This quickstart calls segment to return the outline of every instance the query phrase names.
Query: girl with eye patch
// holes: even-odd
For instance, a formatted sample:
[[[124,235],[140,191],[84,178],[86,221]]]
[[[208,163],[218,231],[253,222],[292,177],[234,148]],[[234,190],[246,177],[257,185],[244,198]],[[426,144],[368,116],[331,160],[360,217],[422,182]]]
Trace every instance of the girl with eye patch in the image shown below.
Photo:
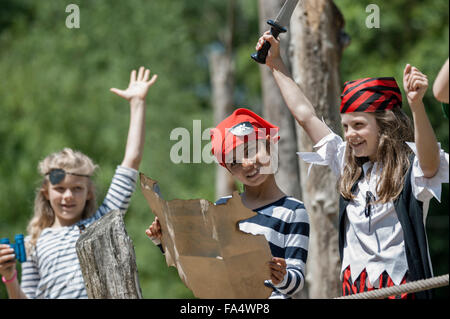
[[[266,41],[272,44],[266,62],[273,75],[292,114],[312,140],[316,152],[298,154],[307,163],[329,166],[338,177],[338,188],[340,193],[339,230],[339,249],[341,260],[341,275],[343,296],[433,277],[425,227],[425,222],[430,200],[434,197],[440,202],[442,183],[449,183],[449,159],[438,143],[426,113],[423,98],[428,86],[427,76],[407,63],[403,75],[403,86],[413,117],[412,122],[402,109],[402,95],[394,78],[367,78],[346,82],[341,97],[340,109],[345,141],[316,116],[314,107],[290,75],[280,56],[279,41],[266,32],[258,41],[257,50]],[[430,290],[388,298],[431,298]]]
[[[75,247],[76,242],[82,232],[94,222],[113,210],[126,211],[136,186],[139,165],[142,160],[145,131],[146,96],[149,88],[156,82],[156,74],[150,80],[150,70],[141,67],[138,72],[132,70],[129,86],[125,91],[113,88],[110,91],[130,102],[130,121],[124,157],[121,163],[117,167],[108,191],[100,207],[96,208],[96,195],[92,177],[97,167],[91,159],[80,152],[67,148],[46,157],[38,165],[39,172],[43,177],[42,183],[36,193],[34,204],[34,214],[27,228],[28,234],[25,239],[28,260],[22,263],[22,274],[20,284],[17,278],[16,262],[13,249],[6,245],[0,245],[0,273],[10,299],[37,298],[62,299],[86,299],[87,295]]]

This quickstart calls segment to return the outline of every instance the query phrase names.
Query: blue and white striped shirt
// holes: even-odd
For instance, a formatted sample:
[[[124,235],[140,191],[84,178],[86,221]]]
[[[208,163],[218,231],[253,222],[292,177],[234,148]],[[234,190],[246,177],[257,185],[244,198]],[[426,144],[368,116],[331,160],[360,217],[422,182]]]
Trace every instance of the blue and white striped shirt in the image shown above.
[[[131,196],[136,187],[138,171],[128,167],[118,166],[104,201],[92,217],[78,222],[73,225],[54,229],[50,228],[44,229],[37,241],[35,249],[22,265],[21,288],[28,298],[71,299],[81,299],[88,298],[75,246],[82,230],[112,210],[127,210]]]
[[[239,227],[241,231],[255,235],[264,235],[269,244],[273,257],[285,258],[287,266],[287,273],[282,282],[275,286],[270,280],[266,281],[266,285],[274,289],[270,299],[287,299],[302,289],[304,285],[305,275],[305,268],[307,259],[309,239],[309,218],[303,203],[295,198],[286,196],[277,201],[254,210],[258,214],[250,218],[239,223]],[[225,196],[216,201],[216,205],[225,204],[232,196]]]

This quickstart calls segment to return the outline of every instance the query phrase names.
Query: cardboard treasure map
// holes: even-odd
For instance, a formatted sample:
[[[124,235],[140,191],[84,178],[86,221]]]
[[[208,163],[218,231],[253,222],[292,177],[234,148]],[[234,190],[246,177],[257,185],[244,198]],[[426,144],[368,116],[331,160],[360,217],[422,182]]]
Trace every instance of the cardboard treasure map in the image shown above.
[[[152,211],[159,219],[161,225],[162,235],[161,241],[165,254],[167,265],[176,267],[179,275],[186,286],[191,289],[196,297],[208,299],[261,299],[270,297],[272,290],[264,285],[264,280],[270,279],[270,271],[267,263],[271,260],[272,256],[268,242],[263,235],[253,235],[239,231],[238,222],[250,218],[256,214],[242,204],[239,194],[235,192],[225,205],[216,205],[204,199],[182,200],[177,199],[169,201],[162,200],[157,182],[140,173],[141,189]]]

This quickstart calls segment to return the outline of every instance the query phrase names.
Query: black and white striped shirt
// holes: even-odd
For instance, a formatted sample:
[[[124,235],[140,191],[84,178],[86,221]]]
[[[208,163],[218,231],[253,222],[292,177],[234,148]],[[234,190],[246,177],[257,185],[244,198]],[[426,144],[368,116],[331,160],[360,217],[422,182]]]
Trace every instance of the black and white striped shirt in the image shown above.
[[[266,285],[274,289],[270,299],[285,299],[300,291],[304,287],[305,273],[305,268],[307,259],[309,240],[309,218],[303,203],[295,198],[286,196],[277,201],[254,210],[258,214],[250,218],[239,223],[239,227],[241,231],[255,235],[264,235],[269,244],[273,257],[285,258],[287,266],[287,273],[282,282],[275,286],[270,280],[266,281]],[[225,204],[232,196],[225,196],[216,201],[216,205]]]
[[[136,187],[138,171],[128,167],[118,166],[104,201],[92,217],[80,221],[73,225],[55,229],[51,228],[44,229],[37,241],[34,251],[22,265],[21,288],[28,298],[72,299],[87,298],[87,294],[76,251],[75,245],[82,231],[94,222],[112,210],[127,210],[131,196]]]

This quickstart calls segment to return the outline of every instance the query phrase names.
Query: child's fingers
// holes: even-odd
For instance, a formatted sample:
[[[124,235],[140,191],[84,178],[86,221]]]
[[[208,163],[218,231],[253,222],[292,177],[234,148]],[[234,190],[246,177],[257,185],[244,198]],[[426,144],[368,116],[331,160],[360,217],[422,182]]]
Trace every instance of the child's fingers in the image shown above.
[[[130,75],[130,84],[136,82],[136,70],[132,70],[131,74]]]
[[[410,75],[409,73],[408,82],[408,89],[411,90],[415,90],[415,88],[413,84],[414,81],[418,78],[417,74],[415,74],[411,73]]]
[[[157,236],[159,235],[154,231],[150,230],[152,229],[147,229],[145,232],[147,236],[151,239],[159,238],[161,236]]]
[[[264,42],[264,40],[262,37],[260,38],[259,39],[256,46],[256,50],[260,50],[260,49],[262,46]]]
[[[149,80],[150,74],[150,70],[148,69],[146,69],[144,73],[143,80],[143,81],[147,82]]]
[[[145,232],[148,237],[151,238],[153,237],[152,232],[150,229],[147,229]]]
[[[278,40],[276,39],[275,38],[272,34],[264,34],[263,37],[264,40],[269,42],[270,43],[272,44],[270,45],[278,45]]]
[[[1,256],[0,257],[0,267],[5,268],[12,265],[9,265],[15,262],[15,255],[14,253],[10,254],[12,253],[8,254],[4,254]]]
[[[139,69],[137,79],[137,81],[142,81],[144,76],[144,71],[145,69],[142,65]]]
[[[5,270],[9,268],[14,267],[16,265],[16,261],[14,257],[11,260],[3,262],[0,262],[0,270]]]
[[[261,48],[265,41],[269,42],[272,45],[278,45],[278,40],[274,38],[270,31],[266,31],[259,39],[257,43],[256,49],[259,50]]]
[[[269,266],[272,272],[276,272],[280,273],[281,277],[283,278],[285,275],[287,271],[286,268],[287,266],[285,260],[281,258],[275,258],[275,257],[271,259],[273,260],[269,262]]]
[[[409,64],[407,64],[404,69],[404,76],[405,76],[410,73],[411,69],[411,65]]]
[[[272,261],[284,267],[288,267],[287,266],[285,259],[283,258],[276,257],[272,257]]]
[[[415,74],[410,77],[408,85],[410,90],[417,90],[422,87],[427,86],[428,86],[428,82],[427,78],[422,75],[419,73],[420,74]]]
[[[279,272],[283,277],[286,273],[286,267],[284,267],[276,263],[271,262],[270,261],[269,266],[272,272]]]
[[[271,275],[271,279],[273,284],[277,285],[278,284],[282,281],[282,277],[281,280],[278,275],[272,274]]]
[[[417,79],[419,78],[425,81],[428,81],[428,77],[424,74],[417,70],[418,71],[416,71],[412,73],[412,77],[416,78]]]
[[[412,86],[413,90],[417,91],[423,88],[428,87],[428,82],[425,80],[421,78],[417,78],[419,79],[415,79],[412,83]]]
[[[153,75],[151,79],[148,83],[148,87],[152,86],[156,81],[158,77],[158,75],[154,74],[156,75]]]
[[[159,222],[159,221],[156,217],[155,219],[149,227],[145,232],[148,237],[153,238],[161,238],[162,236],[161,228]]]
[[[115,94],[121,97],[125,97],[125,91],[115,88],[111,88],[110,91]]]
[[[271,272],[271,278],[273,283],[276,284],[280,283],[283,280],[286,273],[276,269],[271,268],[270,270]]]
[[[160,235],[161,237],[161,228],[159,222],[157,224],[155,221],[153,226],[152,224],[152,231],[155,235],[159,237]]]
[[[407,64],[404,71],[404,77],[407,84],[408,91],[409,90],[414,90],[414,87],[412,83],[418,78],[416,77],[422,77],[427,78],[420,70],[415,67],[410,65],[411,64]]]
[[[14,254],[14,249],[12,249],[9,245],[5,245],[3,244],[1,245],[0,246],[0,256],[12,254]]]

